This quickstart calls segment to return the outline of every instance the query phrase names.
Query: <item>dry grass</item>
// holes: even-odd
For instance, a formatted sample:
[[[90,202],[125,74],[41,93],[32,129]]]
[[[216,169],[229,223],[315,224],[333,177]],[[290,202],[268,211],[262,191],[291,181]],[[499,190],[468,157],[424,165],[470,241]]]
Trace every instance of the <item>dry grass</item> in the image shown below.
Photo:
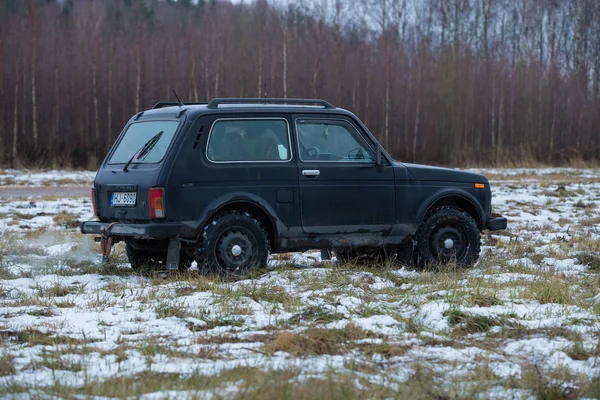
[[[308,323],[325,324],[345,319],[345,317],[343,314],[326,310],[318,306],[312,306],[300,313],[298,313],[291,317],[287,322],[289,324]]]
[[[586,349],[581,341],[575,341],[571,347],[566,352],[568,356],[574,360],[587,360],[591,358],[600,356],[600,336],[595,347],[591,349]]]
[[[332,354],[342,354],[348,351],[355,341],[371,336],[373,334],[349,322],[343,329],[310,328],[300,333],[285,331],[277,333],[273,338],[264,345],[266,354],[272,354],[278,351],[283,351],[295,356],[302,356]]]
[[[580,264],[588,266],[591,271],[596,273],[600,272],[600,254],[596,253],[580,253],[575,256]]]
[[[168,303],[162,303],[158,305],[155,309],[156,314],[158,319],[172,317],[181,318],[185,318],[194,316],[194,313],[190,312],[187,308],[184,303],[179,303],[172,302]]]
[[[14,358],[15,357],[7,353],[4,353],[0,359],[0,377],[7,376],[17,373],[13,362]]]
[[[576,303],[575,292],[573,286],[575,282],[573,280],[557,274],[545,274],[536,279],[527,286],[522,294],[522,297],[535,300],[542,304],[546,304],[550,303],[570,305]]]
[[[476,291],[471,294],[469,299],[471,304],[475,306],[484,307],[489,307],[502,304],[502,301],[490,290],[481,289],[478,285]]]
[[[395,357],[405,355],[410,348],[410,346],[403,344],[392,343],[385,341],[381,343],[362,343],[357,345],[357,348],[361,351],[367,356],[371,356],[375,354],[381,355],[386,358]]]
[[[44,333],[34,328],[29,328],[19,331],[4,331],[0,332],[0,336],[13,341],[18,344],[25,344],[30,347],[38,345],[45,346],[53,346],[65,344],[72,345],[83,344],[87,343],[86,341],[64,336],[54,336],[48,333]]]
[[[519,324],[504,316],[498,316],[494,317],[482,315],[466,313],[457,309],[451,309],[444,313],[448,320],[449,325],[454,327],[454,333],[464,334],[480,332],[486,332],[495,326],[512,327],[518,327]]]
[[[70,294],[81,293],[82,289],[81,287],[71,286],[64,285],[56,281],[52,286],[46,287],[38,287],[37,289],[40,297],[64,297]]]
[[[73,388],[63,385],[57,380],[44,387],[37,387],[38,393],[65,398],[81,397],[138,398],[146,394],[171,390],[188,392],[193,398],[206,398],[206,391],[210,391],[214,399],[276,400],[283,399],[305,400],[325,398],[333,400],[341,399],[390,398],[396,397],[400,394],[382,385],[371,383],[354,374],[327,374],[316,377],[298,378],[301,374],[301,370],[291,368],[279,370],[267,370],[251,367],[239,367],[223,371],[217,376],[208,376],[198,373],[187,375],[175,373],[164,373],[147,371],[127,376],[118,376],[106,381],[88,381],[80,388]],[[3,385],[2,392],[15,394],[28,392],[29,386],[13,385]],[[417,385],[412,385],[411,392],[417,396],[410,396],[416,399],[426,398],[415,389]],[[403,388],[401,396],[410,393]],[[233,393],[225,389],[236,388]],[[356,385],[358,379],[360,379],[360,385]]]
[[[551,375],[541,369],[537,365],[527,364],[522,367],[521,379],[520,386],[525,389],[530,391],[536,399],[553,400],[574,400],[580,398],[582,393],[575,387],[571,385],[567,385],[563,382],[572,380],[570,375],[564,376],[566,371],[554,371]]]
[[[595,217],[593,218],[585,219],[580,222],[581,225],[585,227],[589,227],[600,226],[600,217]]]
[[[519,389],[509,395],[542,398],[600,397],[600,380],[567,370],[568,365],[554,369],[545,355],[537,367],[528,363],[540,357],[524,347],[523,354],[506,354],[503,347],[514,342],[545,339],[567,344],[561,350],[574,360],[595,363],[600,354],[600,345],[589,346],[600,306],[595,299],[600,291],[600,241],[589,237],[598,223],[598,190],[571,184],[581,177],[567,174],[541,177],[538,186],[515,182],[515,191],[532,187],[532,193],[546,193],[550,198],[540,201],[503,200],[501,212],[530,213],[538,216],[531,226],[514,221],[509,231],[489,233],[484,239],[485,249],[476,268],[401,269],[400,264],[376,264],[317,265],[304,270],[285,264],[239,281],[200,276],[193,272],[143,276],[120,263],[126,262],[121,244],[116,245],[112,263],[105,265],[47,256],[41,246],[40,256],[46,256],[47,268],[30,275],[44,284],[25,291],[20,299],[13,291],[1,299],[8,307],[35,306],[25,310],[7,311],[3,318],[13,328],[26,318],[35,320],[36,327],[29,330],[4,327],[3,346],[13,355],[23,347],[36,352],[27,368],[74,372],[87,377],[82,388],[69,388],[58,377],[30,386],[0,385],[0,395],[35,391],[41,397],[102,396],[120,398],[138,398],[146,394],[178,389],[198,398],[345,398],[478,399],[491,397],[489,390]],[[82,337],[56,317],[89,310],[103,312],[97,328],[107,336],[119,331],[120,339],[107,339],[108,345],[96,350],[84,346],[91,341],[66,337]],[[236,368],[206,375],[194,372],[168,374],[155,372],[168,363],[182,359],[204,372],[218,359],[220,364],[246,363],[260,368]],[[146,372],[106,379],[94,376],[89,362],[100,362],[123,370],[140,358],[148,364]],[[6,234],[24,258],[38,250],[23,245],[24,238],[41,239],[33,233]],[[21,359],[0,359],[0,375],[26,374]],[[88,288],[72,284],[72,274],[104,274]],[[16,255],[11,246],[0,243],[0,256],[6,254],[8,268],[0,268],[0,276],[7,274]],[[494,373],[499,367],[523,368],[523,376],[504,378]],[[54,285],[36,277],[55,272],[62,275]],[[177,338],[166,336],[159,326],[176,326]],[[528,329],[539,321],[553,323],[552,328]],[[292,260],[290,253],[273,257],[284,262]],[[336,368],[314,368],[334,360]],[[268,369],[285,359],[284,369]],[[109,315],[130,315],[124,322]],[[577,258],[578,264],[571,268],[572,259]],[[52,269],[61,261],[61,270]]]
[[[55,315],[56,315],[52,309],[50,308],[43,308],[41,309],[40,309],[28,312],[28,314],[32,316],[43,317],[51,317]]]
[[[63,210],[56,214],[53,218],[56,224],[59,226],[67,228],[78,228],[80,224],[79,215],[74,214]]]

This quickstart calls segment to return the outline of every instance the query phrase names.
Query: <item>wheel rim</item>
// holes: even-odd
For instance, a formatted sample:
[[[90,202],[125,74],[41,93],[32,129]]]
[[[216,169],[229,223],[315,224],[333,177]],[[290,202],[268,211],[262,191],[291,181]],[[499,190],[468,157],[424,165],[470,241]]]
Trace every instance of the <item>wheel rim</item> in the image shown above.
[[[218,239],[216,249],[216,258],[220,267],[226,271],[235,273],[249,266],[253,265],[256,258],[257,241],[249,230],[242,227],[234,227],[225,231]]]
[[[430,248],[434,258],[444,263],[453,260],[461,261],[465,257],[468,250],[468,241],[467,236],[464,230],[461,226],[454,224],[444,224],[437,227],[433,232],[430,238]]]

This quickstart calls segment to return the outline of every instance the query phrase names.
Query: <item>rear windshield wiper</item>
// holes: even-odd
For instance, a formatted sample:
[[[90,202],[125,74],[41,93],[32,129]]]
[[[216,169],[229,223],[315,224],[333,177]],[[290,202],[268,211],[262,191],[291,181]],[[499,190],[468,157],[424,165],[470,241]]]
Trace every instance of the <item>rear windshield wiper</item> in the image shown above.
[[[128,161],[123,168],[123,171],[128,172],[128,168],[133,161],[136,155],[138,160],[140,159],[150,152],[152,149],[160,139],[164,131],[161,131],[155,135],[144,144],[141,149],[134,153],[132,157]]]

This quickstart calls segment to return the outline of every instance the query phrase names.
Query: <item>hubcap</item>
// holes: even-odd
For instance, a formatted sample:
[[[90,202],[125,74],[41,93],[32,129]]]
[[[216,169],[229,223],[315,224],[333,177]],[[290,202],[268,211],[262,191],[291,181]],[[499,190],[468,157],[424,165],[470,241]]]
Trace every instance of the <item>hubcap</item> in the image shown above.
[[[255,257],[255,253],[257,248],[257,244],[252,234],[242,227],[235,227],[223,233],[217,242],[216,253],[219,265],[224,269],[229,271],[234,272],[252,265]]]
[[[242,249],[241,246],[237,245],[234,245],[231,249],[231,254],[232,252],[233,256],[237,257],[242,253]]]
[[[439,226],[434,230],[430,238],[430,247],[433,253],[439,261],[446,262],[450,261],[451,259],[462,260],[468,251],[468,240],[462,227],[452,224],[448,224]]]

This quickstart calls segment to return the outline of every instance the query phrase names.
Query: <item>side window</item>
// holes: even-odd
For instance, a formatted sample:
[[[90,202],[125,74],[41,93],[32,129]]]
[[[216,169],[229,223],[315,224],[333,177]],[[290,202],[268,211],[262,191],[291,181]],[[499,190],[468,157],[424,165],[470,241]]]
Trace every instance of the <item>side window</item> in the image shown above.
[[[211,162],[281,162],[291,160],[288,123],[283,119],[223,119],[216,121],[213,125],[209,136],[207,148],[207,157]]]
[[[374,157],[371,151],[358,137],[358,133],[353,126],[344,121],[332,120],[320,120],[296,119],[296,126],[299,148],[300,159],[303,161],[324,161],[355,162],[374,163]]]

